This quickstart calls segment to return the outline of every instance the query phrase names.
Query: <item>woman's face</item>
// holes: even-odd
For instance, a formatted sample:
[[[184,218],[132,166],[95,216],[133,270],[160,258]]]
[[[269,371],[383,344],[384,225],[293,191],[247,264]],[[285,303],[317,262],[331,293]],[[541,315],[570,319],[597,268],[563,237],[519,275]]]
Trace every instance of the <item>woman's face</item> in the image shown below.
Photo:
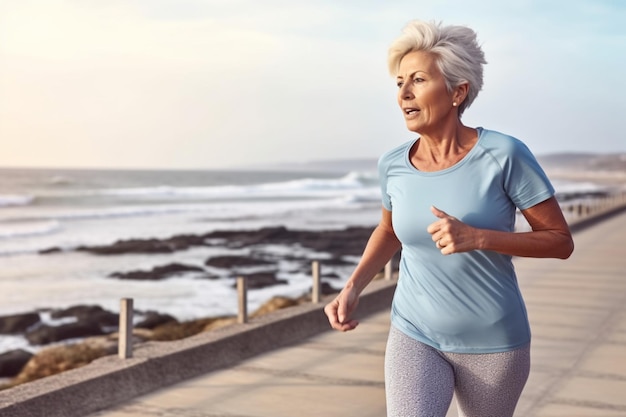
[[[452,93],[447,90],[444,78],[436,63],[435,56],[429,52],[416,51],[409,53],[403,57],[400,63],[397,77],[398,91],[398,103],[403,113],[407,127],[411,131],[423,134],[427,134],[443,127],[445,122],[449,121],[451,117],[457,118],[453,105]]]

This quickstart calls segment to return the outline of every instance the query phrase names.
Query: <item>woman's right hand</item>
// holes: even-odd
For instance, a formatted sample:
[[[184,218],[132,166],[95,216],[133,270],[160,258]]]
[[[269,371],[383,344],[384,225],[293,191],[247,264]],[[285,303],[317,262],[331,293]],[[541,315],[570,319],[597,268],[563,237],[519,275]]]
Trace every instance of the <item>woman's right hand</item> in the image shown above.
[[[359,300],[359,295],[374,277],[400,248],[401,245],[393,230],[392,221],[392,213],[383,207],[381,220],[370,236],[360,261],[343,289],[332,302],[325,306],[324,311],[333,329],[344,331],[352,330],[358,326],[358,321],[351,318],[357,307]]]
[[[359,299],[359,295],[353,285],[347,284],[334,300],[325,306],[324,311],[327,316],[331,326],[334,329],[342,331],[346,331],[353,330],[358,325],[358,321],[351,319],[351,315],[356,309]]]

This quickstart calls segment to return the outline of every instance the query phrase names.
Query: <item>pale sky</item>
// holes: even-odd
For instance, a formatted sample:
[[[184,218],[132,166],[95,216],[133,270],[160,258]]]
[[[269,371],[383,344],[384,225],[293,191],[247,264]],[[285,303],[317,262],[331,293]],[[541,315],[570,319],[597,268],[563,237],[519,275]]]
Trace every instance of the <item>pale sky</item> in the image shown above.
[[[626,2],[619,0],[463,0],[395,1],[351,0],[0,0],[0,167],[167,168],[205,169],[332,159],[373,158],[416,135],[407,131],[395,100],[396,86],[386,67],[387,48],[408,21],[416,18],[466,25],[476,30],[487,59],[483,91],[462,118],[467,125],[495,129],[522,139],[536,155],[562,151],[583,152],[626,152],[623,120],[626,116]]]

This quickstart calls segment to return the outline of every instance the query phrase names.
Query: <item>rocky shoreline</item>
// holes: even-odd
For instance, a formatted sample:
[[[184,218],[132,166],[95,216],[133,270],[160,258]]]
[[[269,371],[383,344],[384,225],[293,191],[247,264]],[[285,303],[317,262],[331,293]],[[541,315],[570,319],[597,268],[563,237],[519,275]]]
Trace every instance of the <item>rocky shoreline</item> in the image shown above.
[[[164,239],[141,239],[121,240],[106,246],[80,247],[76,249],[98,256],[118,255],[131,253],[152,254],[174,253],[196,246],[208,246],[233,249],[249,248],[249,255],[217,256],[206,259],[203,267],[174,263],[157,266],[149,270],[116,271],[109,274],[111,279],[156,281],[192,273],[199,279],[217,279],[226,277],[243,276],[248,278],[248,288],[253,290],[286,283],[275,275],[280,272],[278,263],[287,259],[297,266],[289,273],[310,273],[311,252],[322,257],[325,265],[353,266],[361,254],[374,227],[353,227],[337,230],[290,230],[284,227],[271,227],[256,230],[218,231],[200,235],[179,235]],[[117,349],[118,314],[93,305],[78,305],[63,309],[37,311],[0,317],[0,335],[22,335],[34,346],[45,346],[36,354],[20,349],[0,354],[0,378],[10,378],[5,388],[84,365],[99,357],[115,353]],[[171,316],[154,311],[135,311],[139,320],[134,327],[134,342],[175,340],[234,323],[235,317],[211,317],[181,322]],[[274,297],[254,312],[255,316],[310,300],[310,292],[297,298]],[[338,291],[340,286],[331,282],[339,277],[331,272],[323,272],[323,293],[328,294]],[[264,249],[268,245],[279,245],[290,249],[279,254]],[[52,255],[62,251],[58,248],[51,248],[40,253]]]

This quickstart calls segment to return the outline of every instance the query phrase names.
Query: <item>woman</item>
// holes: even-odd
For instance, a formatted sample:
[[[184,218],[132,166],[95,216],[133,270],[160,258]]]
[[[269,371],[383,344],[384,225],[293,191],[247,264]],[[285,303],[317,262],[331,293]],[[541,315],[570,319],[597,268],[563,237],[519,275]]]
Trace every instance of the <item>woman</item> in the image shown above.
[[[530,333],[524,303],[519,291],[511,256],[568,258],[573,250],[571,234],[554,195],[553,187],[527,147],[515,138],[490,130],[465,126],[459,118],[482,88],[482,66],[486,63],[475,34],[470,28],[415,21],[410,23],[389,49],[389,68],[398,85],[398,102],[408,129],[419,134],[418,138],[385,153],[378,161],[383,200],[382,219],[370,237],[361,260],[342,291],[325,309],[332,328],[343,331],[353,330],[359,323],[350,317],[357,305],[360,293],[398,249],[402,248],[398,283],[391,310],[391,326],[385,358],[385,375],[388,416],[445,416],[455,391],[460,415],[469,417],[512,416],[529,372]],[[533,231],[514,233],[515,209],[520,209]]]

